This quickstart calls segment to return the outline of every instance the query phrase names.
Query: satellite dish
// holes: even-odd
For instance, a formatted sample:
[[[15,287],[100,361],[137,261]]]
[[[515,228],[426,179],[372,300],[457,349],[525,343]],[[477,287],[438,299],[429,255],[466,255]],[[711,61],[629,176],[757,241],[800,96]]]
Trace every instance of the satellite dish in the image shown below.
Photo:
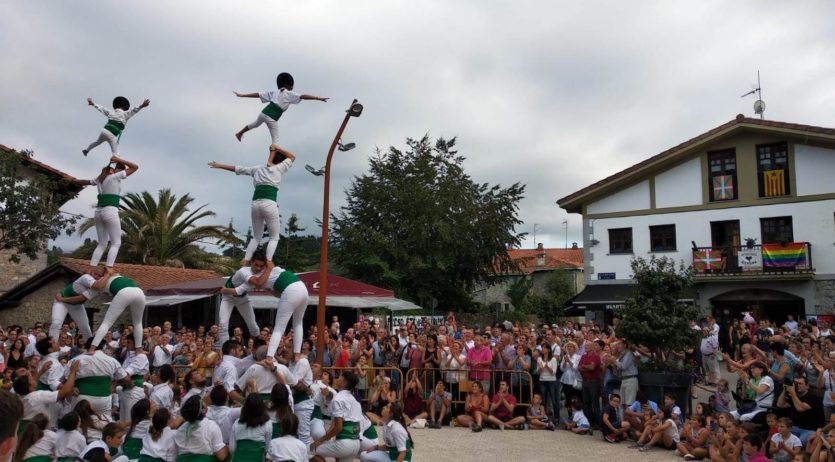
[[[758,99],[754,104],[753,106],[755,114],[761,115],[765,112],[766,105],[763,101]]]

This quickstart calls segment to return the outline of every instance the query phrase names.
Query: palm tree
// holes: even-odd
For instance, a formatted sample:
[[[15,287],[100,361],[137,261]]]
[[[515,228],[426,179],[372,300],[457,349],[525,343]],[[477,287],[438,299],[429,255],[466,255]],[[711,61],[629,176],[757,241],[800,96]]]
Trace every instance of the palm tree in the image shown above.
[[[209,269],[225,274],[234,271],[237,267],[237,263],[226,257],[206,252],[196,244],[207,239],[215,240],[217,245],[241,245],[241,241],[234,234],[234,230],[220,225],[195,225],[198,220],[215,216],[214,212],[203,209],[209,204],[205,204],[190,212],[189,206],[194,200],[188,193],[179,198],[168,189],[161,189],[156,199],[147,191],[140,193],[129,193],[123,197],[123,202],[121,206],[122,242],[119,261],[130,263]],[[95,225],[93,219],[88,219],[78,228],[81,235]]]

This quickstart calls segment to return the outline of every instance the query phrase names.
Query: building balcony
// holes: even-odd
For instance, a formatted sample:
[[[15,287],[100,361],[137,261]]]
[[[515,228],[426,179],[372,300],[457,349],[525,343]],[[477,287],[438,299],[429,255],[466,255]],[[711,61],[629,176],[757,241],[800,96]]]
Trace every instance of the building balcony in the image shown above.
[[[716,281],[767,280],[786,280],[813,279],[815,272],[812,262],[812,245],[808,242],[792,242],[745,246],[694,247],[692,251],[693,275],[696,282]]]

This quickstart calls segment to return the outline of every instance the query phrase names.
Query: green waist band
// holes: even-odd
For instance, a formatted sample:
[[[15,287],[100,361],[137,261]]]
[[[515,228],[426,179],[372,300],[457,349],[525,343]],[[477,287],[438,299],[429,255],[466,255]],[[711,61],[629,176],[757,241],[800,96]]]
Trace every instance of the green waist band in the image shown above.
[[[300,281],[300,279],[293,273],[286,270],[280,274],[273,285],[273,289],[277,294],[281,294],[290,284]]]
[[[35,456],[23,459],[23,462],[50,462],[52,461],[52,457],[48,455],[42,455],[38,456]]]
[[[137,287],[137,284],[132,279],[122,276],[115,279],[110,283],[109,290],[112,296],[117,295],[119,291],[126,288],[133,287]]]
[[[234,288],[233,282],[232,281],[232,277],[230,276],[231,277],[227,278],[226,282],[224,286],[224,287],[229,288]]]
[[[122,450],[127,457],[132,460],[140,459],[140,452],[143,446],[141,438],[126,437],[122,446]]]
[[[256,185],[254,191],[252,200],[266,200],[277,201],[278,189],[274,185]]]
[[[297,391],[293,393],[293,400],[294,404],[297,404],[306,401],[310,398],[306,391]]]
[[[370,425],[362,435],[366,438],[372,440],[377,440],[378,438],[378,434],[376,430],[376,427],[372,425],[371,427]]]
[[[274,103],[270,102],[261,112],[276,121],[280,118],[284,111],[280,107]]]
[[[232,462],[259,462],[263,461],[266,450],[266,446],[264,441],[257,441],[249,439],[238,439],[236,442],[236,447],[231,459]]]
[[[66,298],[73,297],[78,295],[74,290],[72,284],[69,284],[62,290],[60,294],[61,296]]]
[[[97,194],[97,207],[104,207],[108,206],[119,207],[120,200],[120,196],[116,194]]]
[[[58,457],[56,458],[56,462],[74,462],[76,459],[76,457],[70,456],[67,456],[63,457]]]
[[[393,461],[397,459],[400,453],[396,446],[387,446],[389,458]],[[410,438],[406,445],[407,449],[406,454],[404,461],[411,461],[412,455],[412,443]]]
[[[259,393],[259,395],[262,401],[270,401],[271,399],[271,393]]]
[[[324,420],[322,411],[320,406],[316,405],[313,410],[313,411],[311,415],[311,419],[317,419]]]
[[[138,461],[141,462],[165,462],[165,460],[161,458],[158,458],[143,454],[138,455]]]
[[[44,383],[39,380],[36,384],[36,390],[41,391],[51,391],[51,389],[49,385]]]
[[[75,384],[79,391],[79,394],[88,396],[99,397],[111,397],[111,387],[112,379],[107,376],[92,376],[83,378],[76,379]]]
[[[133,381],[135,386],[140,387],[144,386],[144,375],[133,375],[131,377]],[[130,459],[134,459],[136,458],[132,458]]]
[[[343,420],[342,429],[336,436],[336,440],[349,439],[359,439],[359,434],[360,426],[358,422],[352,422]]]
[[[282,436],[282,431],[281,427],[280,422],[273,422],[272,425],[272,438],[274,439]]]
[[[25,420],[21,419],[19,423],[17,431],[17,436],[20,437],[20,436],[28,424],[29,424],[30,420]]]
[[[125,128],[125,123],[115,120],[109,120],[103,128],[114,134],[112,135],[119,136]]]
[[[176,462],[216,462],[217,458],[212,454],[203,454],[185,453],[181,453],[176,457]]]

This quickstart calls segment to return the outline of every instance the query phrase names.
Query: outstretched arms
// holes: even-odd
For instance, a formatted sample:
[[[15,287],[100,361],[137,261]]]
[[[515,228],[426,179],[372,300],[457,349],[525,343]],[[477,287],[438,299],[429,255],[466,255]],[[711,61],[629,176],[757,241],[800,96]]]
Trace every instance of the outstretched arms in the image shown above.
[[[215,161],[212,161],[207,164],[211,167],[210,168],[226,170],[234,173],[236,171],[235,166],[226,164],[219,163]]]
[[[258,98],[260,94],[256,93],[241,93],[236,91],[232,92],[238,97],[253,98]]]
[[[329,97],[322,97],[311,95],[305,94],[300,95],[300,100],[315,100],[325,102],[329,101]]]

